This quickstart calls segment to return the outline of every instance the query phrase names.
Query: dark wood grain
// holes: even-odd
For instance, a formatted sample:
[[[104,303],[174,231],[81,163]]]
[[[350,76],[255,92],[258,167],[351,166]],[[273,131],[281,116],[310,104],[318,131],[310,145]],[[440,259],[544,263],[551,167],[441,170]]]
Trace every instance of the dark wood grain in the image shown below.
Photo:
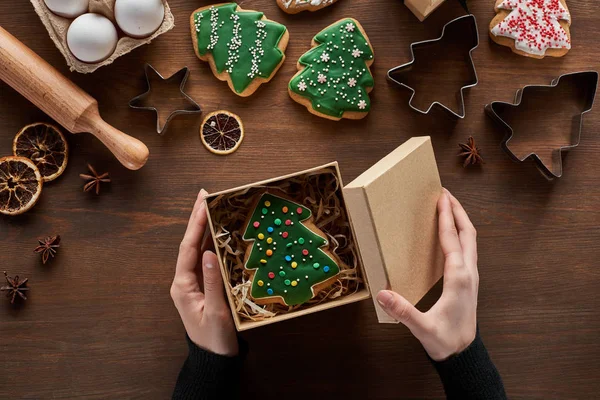
[[[168,399],[186,352],[183,327],[168,295],[180,241],[195,197],[201,187],[215,191],[337,160],[347,183],[411,136],[431,134],[443,183],[463,202],[479,232],[480,275],[479,322],[482,335],[513,399],[594,398],[600,390],[600,320],[599,271],[600,247],[600,114],[597,109],[586,115],[581,144],[564,158],[564,177],[555,182],[547,182],[530,163],[514,164],[499,146],[504,133],[484,114],[484,104],[494,100],[511,101],[516,90],[526,84],[546,84],[561,73],[600,68],[600,27],[595,0],[571,0],[573,49],[562,59],[532,60],[518,56],[488,40],[486,27],[493,16],[493,0],[480,0],[470,5],[478,20],[481,44],[473,54],[481,83],[466,94],[467,117],[457,123],[440,114],[419,115],[407,107],[409,93],[395,88],[385,80],[386,70],[410,60],[409,43],[438,36],[444,23],[463,13],[457,3],[449,1],[422,24],[397,0],[344,0],[318,13],[287,16],[278,9],[274,0],[257,0],[243,4],[287,25],[292,33],[285,63],[275,78],[247,100],[236,96],[195,57],[188,34],[188,15],[208,1],[170,0],[177,24],[176,29],[91,75],[71,74],[28,1],[0,1],[0,24],[98,99],[102,116],[114,126],[146,142],[152,154],[146,167],[136,172],[125,170],[97,140],[86,134],[70,136],[71,160],[65,175],[45,188],[40,202],[27,216],[0,219],[0,268],[29,277],[32,289],[29,302],[19,310],[0,303],[0,398]],[[419,343],[401,326],[377,325],[372,302],[366,301],[244,333],[252,346],[243,379],[249,398],[431,399],[443,397],[442,388]],[[309,47],[312,36],[321,28],[344,16],[358,17],[375,48],[373,110],[365,120],[334,122],[314,117],[288,97],[285,84],[296,71],[295,62]],[[186,90],[208,112],[224,107],[241,115],[248,133],[240,151],[228,157],[216,157],[204,149],[197,135],[201,116],[183,116],[174,120],[166,137],[156,135],[153,113],[130,110],[127,102],[144,90],[143,65],[148,61],[166,76],[187,65],[192,71]],[[48,118],[9,87],[0,82],[0,154],[10,154],[13,135],[24,125]],[[111,173],[112,186],[98,197],[84,192],[78,174],[84,172],[86,161]],[[487,163],[480,169],[464,170],[457,156],[457,144],[471,135],[475,137]],[[55,260],[45,267],[32,251],[38,237],[60,232],[64,244]],[[422,302],[428,308],[440,293],[439,286]],[[444,85],[444,75],[431,85]]]

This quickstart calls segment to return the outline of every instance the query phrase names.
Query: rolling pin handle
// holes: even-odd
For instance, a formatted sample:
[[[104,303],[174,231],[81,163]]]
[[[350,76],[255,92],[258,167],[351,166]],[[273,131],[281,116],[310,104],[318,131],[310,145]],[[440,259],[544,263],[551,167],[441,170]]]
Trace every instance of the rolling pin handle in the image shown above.
[[[147,147],[143,142],[124,133],[114,127],[103,120],[99,114],[96,104],[90,106],[77,122],[73,133],[85,132],[89,132],[101,141],[115,156],[125,167],[131,170],[138,170],[144,166],[149,156],[149,151]]]

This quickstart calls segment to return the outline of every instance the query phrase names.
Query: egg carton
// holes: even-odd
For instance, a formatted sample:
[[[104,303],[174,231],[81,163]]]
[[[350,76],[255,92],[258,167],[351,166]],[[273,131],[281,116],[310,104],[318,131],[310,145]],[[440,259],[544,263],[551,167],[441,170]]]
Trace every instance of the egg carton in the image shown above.
[[[36,12],[49,33],[50,37],[64,57],[71,71],[76,71],[84,74],[91,73],[103,66],[111,64],[119,57],[130,52],[136,48],[149,43],[158,36],[170,30],[174,27],[174,17],[166,0],[162,0],[165,7],[165,16],[162,24],[157,31],[148,37],[138,39],[127,36],[119,30],[114,17],[114,12],[115,0],[89,0],[89,12],[103,15],[113,22],[119,33],[119,39],[114,53],[106,59],[100,62],[91,64],[82,62],[75,57],[68,48],[67,41],[67,31],[73,19],[61,17],[53,13],[48,8],[43,0],[30,0]]]

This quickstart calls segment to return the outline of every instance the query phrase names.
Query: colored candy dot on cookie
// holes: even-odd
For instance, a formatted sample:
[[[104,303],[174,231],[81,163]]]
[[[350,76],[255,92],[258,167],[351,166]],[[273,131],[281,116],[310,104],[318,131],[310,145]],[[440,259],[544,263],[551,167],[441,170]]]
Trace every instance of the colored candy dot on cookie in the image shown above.
[[[282,209],[282,211],[283,213],[287,213],[288,211],[288,207],[284,206]]]
[[[284,283],[286,286],[290,286],[291,282],[289,279],[286,279],[284,282]]]
[[[293,245],[293,243],[288,243],[286,246],[287,248],[291,248]]]
[[[303,210],[301,207],[298,207],[296,211],[298,215],[299,214],[302,214]]]
[[[257,283],[259,287],[260,285],[260,287],[264,286],[264,282],[261,280],[260,279]]]
[[[295,269],[295,267],[296,269],[298,265],[297,262],[295,262],[295,261],[291,263],[291,267]]]
[[[284,277],[286,275],[285,271],[280,271],[279,274],[279,276]]]
[[[261,224],[257,221],[256,220],[253,224],[254,228],[258,228],[260,225]]]
[[[270,244],[274,241],[273,240],[270,236],[267,240],[267,243]]]
[[[285,221],[285,225],[287,226],[291,225],[291,220],[289,219]]]
[[[263,259],[262,259],[259,261],[263,264],[266,264],[267,262],[267,260]]]
[[[282,223],[281,219],[278,218],[274,220],[274,224],[277,226],[280,226]]]
[[[265,236],[264,235],[263,233],[259,233],[258,235],[258,239],[261,240],[263,240]]]
[[[283,232],[282,236],[283,238],[287,238],[289,235],[289,233],[287,232]]]
[[[275,276],[274,272],[270,272],[269,271],[268,276],[270,279],[274,279],[275,277]]]
[[[272,233],[274,230],[274,228],[272,227],[268,227],[267,230],[268,233]]]
[[[303,249],[302,252],[303,255],[305,256],[309,254],[309,251],[307,249]]]
[[[287,255],[286,254],[285,259],[288,263],[289,262],[291,261],[291,256]]]
[[[305,243],[305,239],[303,238],[299,238],[298,241],[298,243],[302,245],[303,244]]]
[[[296,281],[292,281],[291,284],[294,288],[295,287],[298,285],[298,282]]]
[[[270,257],[271,256],[273,255],[273,251],[270,249],[269,248],[266,252],[266,255]]]
[[[318,269],[320,266],[320,264],[318,263],[314,263],[313,266],[313,268]]]
[[[273,289],[269,288],[267,290],[267,294],[269,295],[273,295],[274,291],[273,293]]]
[[[325,266],[323,269],[324,272],[327,273],[330,271],[330,267],[329,266]]]
[[[270,207],[271,204],[270,201],[269,202],[268,200],[264,202],[264,204],[266,207]]]
[[[268,209],[266,208],[262,208],[262,214],[265,215],[268,213]]]

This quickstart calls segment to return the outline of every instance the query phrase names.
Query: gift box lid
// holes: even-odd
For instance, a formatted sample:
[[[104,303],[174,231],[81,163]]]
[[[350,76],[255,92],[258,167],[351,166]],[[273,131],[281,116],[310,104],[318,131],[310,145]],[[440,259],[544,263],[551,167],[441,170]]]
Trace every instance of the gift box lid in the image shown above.
[[[375,299],[379,290],[388,289],[400,294],[413,304],[417,303],[443,275],[443,256],[438,240],[437,202],[442,192],[442,187],[430,137],[413,137],[378,162],[350,183],[344,187],[344,196],[358,243],[362,260],[374,301],[379,322],[392,324],[397,322],[386,314]]]

